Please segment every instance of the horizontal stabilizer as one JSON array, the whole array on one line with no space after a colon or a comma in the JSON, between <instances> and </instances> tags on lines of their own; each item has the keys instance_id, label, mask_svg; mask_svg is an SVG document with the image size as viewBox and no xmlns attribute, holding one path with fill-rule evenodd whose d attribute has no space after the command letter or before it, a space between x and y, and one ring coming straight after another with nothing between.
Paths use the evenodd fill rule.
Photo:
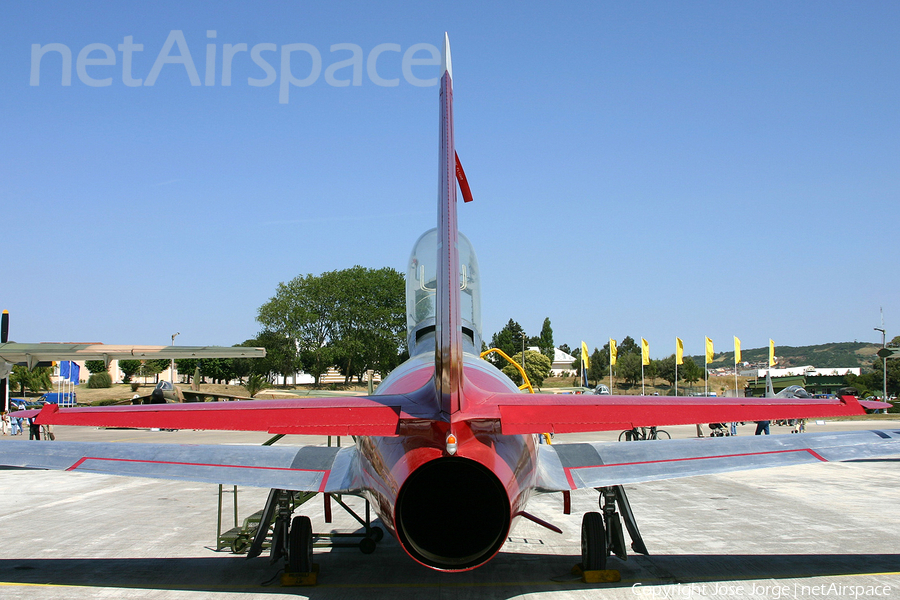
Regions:
<instances>
[{"instance_id":1,"label":"horizontal stabilizer","mask_svg":"<svg viewBox=\"0 0 900 600\"><path fill-rule=\"evenodd\" d=\"M499 419L502 433L507 435L535 433L567 433L629 429L633 427L645 427L720 422L808 418L861 415L866 413L856 398L847 396L839 399L815 399L672 397L528 394L504 393L491 396L483 403L469 407L463 416L465 420Z\"/></svg>"},{"instance_id":2,"label":"horizontal stabilizer","mask_svg":"<svg viewBox=\"0 0 900 600\"><path fill-rule=\"evenodd\" d=\"M209 402L65 408L61 409L55 404L47 404L40 410L17 411L14 415L22 417L35 416L38 424L110 427L250 431L268 432L274 434L323 435L363 435L396 436L401 419L415 419L423 416L410 414L403 410L404 406L413 407L414 401L406 395L383 395L376 396L312 398L223 402Z\"/></svg>"}]
</instances>

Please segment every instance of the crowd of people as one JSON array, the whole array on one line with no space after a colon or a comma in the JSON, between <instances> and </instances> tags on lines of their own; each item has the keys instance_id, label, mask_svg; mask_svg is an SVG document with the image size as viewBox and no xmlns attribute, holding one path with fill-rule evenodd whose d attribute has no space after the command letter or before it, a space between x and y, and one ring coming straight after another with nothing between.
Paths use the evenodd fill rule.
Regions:
<instances>
[{"instance_id":1,"label":"crowd of people","mask_svg":"<svg viewBox=\"0 0 900 600\"><path fill-rule=\"evenodd\" d=\"M4 411L0 417L0 432L4 436L9 435L11 436L24 435L26 426L28 428L29 440L43 440L55 441L55 435L53 431L52 425L40 425L36 423L34 418L26 418L17 417Z\"/></svg>"}]
</instances>

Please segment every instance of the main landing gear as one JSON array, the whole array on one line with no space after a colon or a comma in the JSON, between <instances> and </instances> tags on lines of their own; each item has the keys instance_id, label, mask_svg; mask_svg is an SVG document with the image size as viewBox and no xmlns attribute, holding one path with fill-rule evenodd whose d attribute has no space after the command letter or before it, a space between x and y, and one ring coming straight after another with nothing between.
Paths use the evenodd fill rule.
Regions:
<instances>
[{"instance_id":1,"label":"main landing gear","mask_svg":"<svg viewBox=\"0 0 900 600\"><path fill-rule=\"evenodd\" d=\"M582 571L592 571L605 570L607 566L607 558L612 554L622 560L627 560L627 553L622 525L623 521L632 541L631 547L636 553L649 554L641 536L622 485L596 488L600 495L600 504L601 512L588 512L584 514L581 531ZM617 505L620 512L616 511Z\"/></svg>"},{"instance_id":2,"label":"main landing gear","mask_svg":"<svg viewBox=\"0 0 900 600\"><path fill-rule=\"evenodd\" d=\"M238 551L246 550L248 558L258 557L267 546L272 564L284 558L286 574L290 575L293 581L301 581L290 585L315 583L315 576L303 579L303 575L313 574L316 570L313 560L313 547L357 547L365 554L373 553L384 534L382 529L371 524L369 503L366 499L364 518L356 514L343 500L339 494L322 493L325 504L325 522L330 523L332 519L331 504L333 500L365 528L363 533L338 532L326 533L313 533L310 517L292 514L298 507L316 496L314 492L294 492L286 490L271 489L265 507L257 516L259 525L252 534L252 541L247 545L242 545Z\"/></svg>"}]
</instances>

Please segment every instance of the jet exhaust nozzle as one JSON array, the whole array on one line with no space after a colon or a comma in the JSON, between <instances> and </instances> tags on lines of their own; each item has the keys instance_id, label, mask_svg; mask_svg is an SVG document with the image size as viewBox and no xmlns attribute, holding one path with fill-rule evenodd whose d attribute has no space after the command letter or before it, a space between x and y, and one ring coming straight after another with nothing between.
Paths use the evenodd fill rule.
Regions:
<instances>
[{"instance_id":1,"label":"jet exhaust nozzle","mask_svg":"<svg viewBox=\"0 0 900 600\"><path fill-rule=\"evenodd\" d=\"M405 550L417 561L432 568L445 571L458 571L472 569L490 560L499 550L507 538L511 522L509 498L503 485L491 470L475 461L459 457L442 457L422 465L407 478L397 498L395 520L398 537Z\"/></svg>"}]
</instances>

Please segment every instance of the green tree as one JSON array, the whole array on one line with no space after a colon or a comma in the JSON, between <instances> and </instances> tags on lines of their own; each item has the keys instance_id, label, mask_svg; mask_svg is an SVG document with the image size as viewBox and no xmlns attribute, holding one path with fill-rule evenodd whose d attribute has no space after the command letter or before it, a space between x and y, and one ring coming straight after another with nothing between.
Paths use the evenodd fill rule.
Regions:
<instances>
[{"instance_id":1,"label":"green tree","mask_svg":"<svg viewBox=\"0 0 900 600\"><path fill-rule=\"evenodd\" d=\"M138 372L141 377L154 377L166 369L168 369L170 365L169 359L151 359L140 362L142 363Z\"/></svg>"},{"instance_id":2,"label":"green tree","mask_svg":"<svg viewBox=\"0 0 900 600\"><path fill-rule=\"evenodd\" d=\"M540 387L549 374L551 367L550 359L545 356L541 353L526 349L524 369L527 376L533 387ZM505 374L518 385L522 385L523 381L517 369L512 364L508 364L501 370ZM510 357L521 366L522 364L522 351Z\"/></svg>"},{"instance_id":3,"label":"green tree","mask_svg":"<svg viewBox=\"0 0 900 600\"><path fill-rule=\"evenodd\" d=\"M551 364L555 357L555 346L553 338L553 333L549 316L543 322L542 328L540 334L537 345L543 355L550 359Z\"/></svg>"},{"instance_id":4,"label":"green tree","mask_svg":"<svg viewBox=\"0 0 900 600\"><path fill-rule=\"evenodd\" d=\"M645 379L650 379L650 385L655 387L655 380L658 376L659 370L659 361L655 359L650 359L649 364L644 366L644 375Z\"/></svg>"},{"instance_id":5,"label":"green tree","mask_svg":"<svg viewBox=\"0 0 900 600\"><path fill-rule=\"evenodd\" d=\"M590 365L588 369L588 380L594 385L600 383L608 374L608 359L604 359L604 354L598 349L596 347L590 357Z\"/></svg>"},{"instance_id":6,"label":"green tree","mask_svg":"<svg viewBox=\"0 0 900 600\"><path fill-rule=\"evenodd\" d=\"M205 358L200 361L200 371L202 376L211 380L215 383L221 383L229 381L232 377L232 360L224 358Z\"/></svg>"},{"instance_id":7,"label":"green tree","mask_svg":"<svg viewBox=\"0 0 900 600\"><path fill-rule=\"evenodd\" d=\"M13 365L12 371L9 376L8 380L11 387L19 386L21 394L25 395L25 388L35 394L52 389L51 377L52 373L52 367L37 367L30 371L26 366Z\"/></svg>"},{"instance_id":8,"label":"green tree","mask_svg":"<svg viewBox=\"0 0 900 600\"><path fill-rule=\"evenodd\" d=\"M118 360L118 367L123 373L123 383L130 383L132 378L133 377L138 374L141 368L141 360Z\"/></svg>"},{"instance_id":9,"label":"green tree","mask_svg":"<svg viewBox=\"0 0 900 600\"><path fill-rule=\"evenodd\" d=\"M623 355L632 354L636 354L640 355L641 349L639 345L630 336L626 336L617 346L617 355L620 359Z\"/></svg>"},{"instance_id":10,"label":"green tree","mask_svg":"<svg viewBox=\"0 0 900 600\"><path fill-rule=\"evenodd\" d=\"M85 368L92 374L99 373L108 372L108 368L104 360L89 360L85 362Z\"/></svg>"},{"instance_id":11,"label":"green tree","mask_svg":"<svg viewBox=\"0 0 900 600\"><path fill-rule=\"evenodd\" d=\"M508 323L497 333L492 336L491 347L496 348L502 351L508 356L512 357L513 355L522 351L523 341L526 337L524 330L516 321L510 319ZM488 358L497 368L502 368L507 362L496 354L492 354Z\"/></svg>"},{"instance_id":12,"label":"green tree","mask_svg":"<svg viewBox=\"0 0 900 600\"><path fill-rule=\"evenodd\" d=\"M176 368L178 372L184 379L187 383L191 383L195 368L199 365L199 359L181 358L183 359L175 359ZM243 359L247 361L252 359Z\"/></svg>"},{"instance_id":13,"label":"green tree","mask_svg":"<svg viewBox=\"0 0 900 600\"><path fill-rule=\"evenodd\" d=\"M676 381L675 354L671 355L658 361L658 376L671 385L674 385ZM678 378L679 380L683 379L683 368L678 370Z\"/></svg>"},{"instance_id":14,"label":"green tree","mask_svg":"<svg viewBox=\"0 0 900 600\"><path fill-rule=\"evenodd\" d=\"M634 385L641 381L641 357L639 353L628 352L624 354L619 354L617 358L616 368L616 372L618 376L624 379L627 384Z\"/></svg>"},{"instance_id":15,"label":"green tree","mask_svg":"<svg viewBox=\"0 0 900 600\"><path fill-rule=\"evenodd\" d=\"M255 397L255 395L269 386L269 385L265 378L259 374L255 373L250 375L245 386L250 397Z\"/></svg>"},{"instance_id":16,"label":"green tree","mask_svg":"<svg viewBox=\"0 0 900 600\"><path fill-rule=\"evenodd\" d=\"M335 358L347 380L354 375L360 382L366 370L371 368L385 375L399 364L399 356L405 342L405 284L403 276L394 269L384 268L376 270L357 266L338 272L335 276L337 296L335 323L336 333L331 343Z\"/></svg>"},{"instance_id":17,"label":"green tree","mask_svg":"<svg viewBox=\"0 0 900 600\"><path fill-rule=\"evenodd\" d=\"M267 331L294 341L304 369L315 377L316 383L329 366L339 364L348 376L361 373L371 367L384 373L397 363L403 344L405 321L405 284L402 275L390 268L374 270L356 266L351 269L297 277L288 283L279 285L275 295L259 309L257 318Z\"/></svg>"},{"instance_id":18,"label":"green tree","mask_svg":"<svg viewBox=\"0 0 900 600\"><path fill-rule=\"evenodd\" d=\"M691 386L702 378L704 373L702 368L696 364L692 357L685 357L683 360L683 364L679 370L679 376L685 380Z\"/></svg>"}]
</instances>

